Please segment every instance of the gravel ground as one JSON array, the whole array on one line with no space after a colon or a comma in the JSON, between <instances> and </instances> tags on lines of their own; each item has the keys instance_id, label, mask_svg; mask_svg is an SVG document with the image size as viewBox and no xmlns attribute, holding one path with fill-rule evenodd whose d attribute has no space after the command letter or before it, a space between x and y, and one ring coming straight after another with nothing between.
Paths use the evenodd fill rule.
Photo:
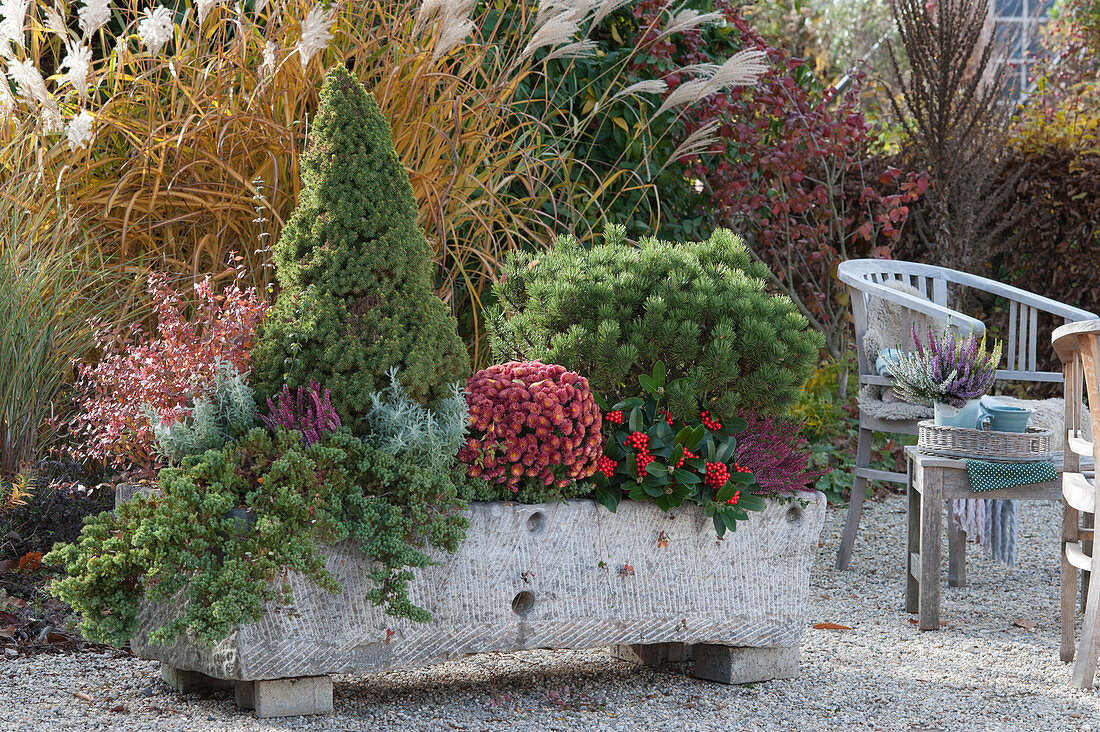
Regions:
<instances>
[{"instance_id":1,"label":"gravel ground","mask_svg":"<svg viewBox=\"0 0 1100 732\"><path fill-rule=\"evenodd\" d=\"M940 632L920 633L903 607L904 499L896 496L867 507L851 573L837 573L832 567L845 512L830 509L813 577L809 624L833 621L851 630L807 630L803 639L801 676L796 679L734 688L695 680L675 670L638 669L612 658L607 651L545 651L483 656L422 670L335 678L335 716L261 720L235 710L230 693L179 695L160 682L157 664L131 658L90 653L38 657L0 662L0 730L508 730L904 730L1100 730L1100 696L1095 692L1078 692L1069 687L1070 667L1058 661L1057 544L1060 509L1055 503L1024 503L1021 510L1019 563L1013 570L993 563L971 544L967 588L944 588L941 618L947 622Z\"/></svg>"}]
</instances>

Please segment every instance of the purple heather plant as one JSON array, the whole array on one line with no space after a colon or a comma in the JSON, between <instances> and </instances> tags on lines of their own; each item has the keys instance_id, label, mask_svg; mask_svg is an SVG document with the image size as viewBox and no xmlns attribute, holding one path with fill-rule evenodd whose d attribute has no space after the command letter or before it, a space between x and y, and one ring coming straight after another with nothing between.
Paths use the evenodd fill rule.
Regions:
<instances>
[{"instance_id":1,"label":"purple heather plant","mask_svg":"<svg viewBox=\"0 0 1100 732\"><path fill-rule=\"evenodd\" d=\"M813 491L816 480L829 470L808 470L809 454L808 444L801 434L803 422L771 416L764 417L749 412L741 415L748 423L746 428L737 434L736 464L749 469L760 488L754 492L761 495L789 495L801 491Z\"/></svg>"},{"instance_id":2,"label":"purple heather plant","mask_svg":"<svg viewBox=\"0 0 1100 732\"><path fill-rule=\"evenodd\" d=\"M961 408L969 400L978 398L988 392L994 382L996 370L1001 354L1001 343L997 342L992 352L987 354L984 335L979 337L972 332L964 338L948 330L940 337L928 333L928 344L924 345L914 328L912 335L914 350L890 359L890 370L895 380L894 391L902 399L915 403L938 402Z\"/></svg>"},{"instance_id":3,"label":"purple heather plant","mask_svg":"<svg viewBox=\"0 0 1100 732\"><path fill-rule=\"evenodd\" d=\"M334 431L342 425L340 419L330 402L330 390L326 389L321 394L319 383L312 381L306 386L298 387L293 395L289 386L284 384L281 392L277 394L277 406L269 397L267 404L270 416L261 416L262 421L272 430L279 428L299 431L305 444L312 444L318 441L323 433Z\"/></svg>"}]
</instances>

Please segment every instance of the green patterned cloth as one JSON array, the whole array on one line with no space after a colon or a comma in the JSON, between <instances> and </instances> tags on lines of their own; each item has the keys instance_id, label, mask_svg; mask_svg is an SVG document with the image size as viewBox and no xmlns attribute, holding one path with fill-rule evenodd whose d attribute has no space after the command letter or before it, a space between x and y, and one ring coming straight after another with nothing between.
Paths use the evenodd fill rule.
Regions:
<instances>
[{"instance_id":1,"label":"green patterned cloth","mask_svg":"<svg viewBox=\"0 0 1100 732\"><path fill-rule=\"evenodd\" d=\"M994 490L1053 481L1057 479L1057 473L1052 462L1048 461L1005 463L971 459L965 461L973 492L977 493Z\"/></svg>"}]
</instances>

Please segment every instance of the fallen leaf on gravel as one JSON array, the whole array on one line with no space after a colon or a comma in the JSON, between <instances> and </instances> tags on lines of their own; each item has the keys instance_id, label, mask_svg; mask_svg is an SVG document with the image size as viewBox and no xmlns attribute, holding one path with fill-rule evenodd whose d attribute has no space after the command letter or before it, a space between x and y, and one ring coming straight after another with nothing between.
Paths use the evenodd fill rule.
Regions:
<instances>
[{"instance_id":1,"label":"fallen leaf on gravel","mask_svg":"<svg viewBox=\"0 0 1100 732\"><path fill-rule=\"evenodd\" d=\"M50 643L54 643L65 642L69 640L68 636L63 634L54 632L50 632L47 636L46 640Z\"/></svg>"},{"instance_id":2,"label":"fallen leaf on gravel","mask_svg":"<svg viewBox=\"0 0 1100 732\"><path fill-rule=\"evenodd\" d=\"M0 572L4 572L13 571L18 568L18 560L0 560Z\"/></svg>"},{"instance_id":3,"label":"fallen leaf on gravel","mask_svg":"<svg viewBox=\"0 0 1100 732\"><path fill-rule=\"evenodd\" d=\"M10 624L0 629L0 637L8 639L14 638L15 634L15 628L13 624Z\"/></svg>"},{"instance_id":4,"label":"fallen leaf on gravel","mask_svg":"<svg viewBox=\"0 0 1100 732\"><path fill-rule=\"evenodd\" d=\"M128 711L125 705L119 704L109 709L110 712L119 713L123 713Z\"/></svg>"},{"instance_id":5,"label":"fallen leaf on gravel","mask_svg":"<svg viewBox=\"0 0 1100 732\"><path fill-rule=\"evenodd\" d=\"M941 627L949 626L949 621L941 620L939 623ZM910 617L909 622L914 625L917 625L919 621L917 619Z\"/></svg>"},{"instance_id":6,"label":"fallen leaf on gravel","mask_svg":"<svg viewBox=\"0 0 1100 732\"><path fill-rule=\"evenodd\" d=\"M89 702L93 701L93 697L91 695L81 692L73 692L74 697L75 697L83 700Z\"/></svg>"},{"instance_id":7,"label":"fallen leaf on gravel","mask_svg":"<svg viewBox=\"0 0 1100 732\"><path fill-rule=\"evenodd\" d=\"M1013 621L1013 625L1024 629L1031 630L1037 628L1037 623L1033 620L1021 618L1018 618Z\"/></svg>"},{"instance_id":8,"label":"fallen leaf on gravel","mask_svg":"<svg viewBox=\"0 0 1100 732\"><path fill-rule=\"evenodd\" d=\"M839 630L851 630L851 627L830 622L822 622L814 625L813 628L816 629Z\"/></svg>"}]
</instances>

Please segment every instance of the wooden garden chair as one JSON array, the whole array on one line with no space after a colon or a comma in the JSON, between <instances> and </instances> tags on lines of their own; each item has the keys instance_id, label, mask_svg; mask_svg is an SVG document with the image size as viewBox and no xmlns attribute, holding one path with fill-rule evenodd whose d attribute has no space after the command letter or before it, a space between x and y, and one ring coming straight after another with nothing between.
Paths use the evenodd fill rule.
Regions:
<instances>
[{"instance_id":1,"label":"wooden garden chair","mask_svg":"<svg viewBox=\"0 0 1100 732\"><path fill-rule=\"evenodd\" d=\"M1082 457L1090 463L1094 452L1093 443L1083 437L1083 396L1087 395L1090 406L1100 404L1100 319L1064 325L1054 331L1052 339L1063 368L1065 388L1066 435L1062 481L1063 513L1061 561L1061 634L1060 657L1065 663L1074 660L1074 624L1078 585L1077 570L1090 574L1100 571L1100 553L1093 550L1093 517L1096 511L1095 474L1082 471ZM1081 642L1072 676L1072 686L1083 689L1093 687L1100 641L1100 583L1089 581L1087 585ZM1100 409L1091 409L1092 435L1100 435ZM1086 515L1086 527L1081 526L1082 513Z\"/></svg>"},{"instance_id":2,"label":"wooden garden chair","mask_svg":"<svg viewBox=\"0 0 1100 732\"><path fill-rule=\"evenodd\" d=\"M846 523L836 563L837 569L847 570L858 529L866 487L870 479L906 483L906 473L870 469L872 431L900 434L916 434L918 421L932 418L931 407L885 402L872 394L891 384L891 377L879 375L875 367L875 354L868 353L864 342L870 342L869 333L877 337L876 347L906 345L910 342L908 324L889 335L880 330L884 313L905 314L911 320L943 329L947 324L964 333L985 334L986 324L951 308L950 303L968 289L992 294L1008 301L1008 330L1003 335L1006 369L997 370L998 381L1062 382L1062 371L1043 371L1038 369L1037 350L1040 316L1054 318L1056 324L1096 319L1096 314L982 277L931 265L890 260L860 259L840 263L837 276L848 286L854 322L860 387L860 410L855 472Z\"/></svg>"}]
</instances>

